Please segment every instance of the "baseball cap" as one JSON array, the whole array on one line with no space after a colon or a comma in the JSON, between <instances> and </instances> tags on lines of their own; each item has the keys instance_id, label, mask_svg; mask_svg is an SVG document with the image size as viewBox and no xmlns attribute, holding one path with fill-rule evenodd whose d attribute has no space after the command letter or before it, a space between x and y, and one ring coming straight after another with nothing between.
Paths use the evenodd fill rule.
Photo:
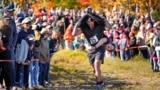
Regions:
<instances>
[{"instance_id":1,"label":"baseball cap","mask_svg":"<svg viewBox=\"0 0 160 90\"><path fill-rule=\"evenodd\" d=\"M9 16L3 16L3 19L7 19L10 20L12 18Z\"/></svg>"},{"instance_id":2,"label":"baseball cap","mask_svg":"<svg viewBox=\"0 0 160 90\"><path fill-rule=\"evenodd\" d=\"M10 12L14 11L14 3L12 3L10 4L4 8L4 11L6 11Z\"/></svg>"},{"instance_id":3,"label":"baseball cap","mask_svg":"<svg viewBox=\"0 0 160 90\"><path fill-rule=\"evenodd\" d=\"M30 17L28 17L24 18L24 20L22 22L22 24L24 24L28 23L32 21Z\"/></svg>"}]
</instances>

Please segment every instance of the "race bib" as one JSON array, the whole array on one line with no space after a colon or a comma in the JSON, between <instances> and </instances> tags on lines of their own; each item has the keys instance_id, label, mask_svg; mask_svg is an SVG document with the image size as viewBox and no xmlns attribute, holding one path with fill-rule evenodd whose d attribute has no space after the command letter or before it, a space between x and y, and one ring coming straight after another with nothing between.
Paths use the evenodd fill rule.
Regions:
<instances>
[{"instance_id":1,"label":"race bib","mask_svg":"<svg viewBox=\"0 0 160 90\"><path fill-rule=\"evenodd\" d=\"M98 39L96 35L90 38L90 43L93 44L97 43L98 41Z\"/></svg>"}]
</instances>

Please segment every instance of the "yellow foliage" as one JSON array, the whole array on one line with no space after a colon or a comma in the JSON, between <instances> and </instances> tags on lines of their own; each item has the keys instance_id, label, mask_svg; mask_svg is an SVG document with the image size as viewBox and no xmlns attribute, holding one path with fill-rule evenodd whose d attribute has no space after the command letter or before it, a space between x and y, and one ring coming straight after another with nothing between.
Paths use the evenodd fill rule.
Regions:
<instances>
[{"instance_id":1,"label":"yellow foliage","mask_svg":"<svg viewBox=\"0 0 160 90\"><path fill-rule=\"evenodd\" d=\"M90 5L96 10L100 10L101 9L99 0L90 0Z\"/></svg>"}]
</instances>

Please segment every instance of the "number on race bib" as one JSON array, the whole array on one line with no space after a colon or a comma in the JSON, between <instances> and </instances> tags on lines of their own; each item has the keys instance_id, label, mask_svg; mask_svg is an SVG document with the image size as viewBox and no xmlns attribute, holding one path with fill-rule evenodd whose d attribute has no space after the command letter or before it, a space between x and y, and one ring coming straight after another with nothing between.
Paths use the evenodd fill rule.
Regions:
<instances>
[{"instance_id":1,"label":"number on race bib","mask_svg":"<svg viewBox=\"0 0 160 90\"><path fill-rule=\"evenodd\" d=\"M90 38L90 43L93 44L97 43L98 41L98 39L96 35Z\"/></svg>"}]
</instances>

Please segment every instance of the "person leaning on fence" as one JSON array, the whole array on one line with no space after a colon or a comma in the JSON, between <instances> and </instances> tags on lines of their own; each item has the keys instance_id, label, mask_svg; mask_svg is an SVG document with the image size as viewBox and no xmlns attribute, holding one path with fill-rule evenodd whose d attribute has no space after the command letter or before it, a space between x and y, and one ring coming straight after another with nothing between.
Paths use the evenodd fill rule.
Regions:
<instances>
[{"instance_id":1,"label":"person leaning on fence","mask_svg":"<svg viewBox=\"0 0 160 90\"><path fill-rule=\"evenodd\" d=\"M4 50L0 50L0 90L3 83L3 79L4 79L6 87L6 90L10 90L11 86L11 65L12 65L10 61L9 62L5 61L6 60L11 60L11 55L9 41L10 43L11 34L11 30L9 26L9 22L11 19L10 17L6 16L4 16L0 21L0 32L2 33L1 36L1 46L3 42L4 49L5 48ZM1 61L3 61L4 59L4 62Z\"/></svg>"},{"instance_id":2,"label":"person leaning on fence","mask_svg":"<svg viewBox=\"0 0 160 90\"><path fill-rule=\"evenodd\" d=\"M98 90L104 86L104 82L102 80L101 74L101 70L100 68L104 58L105 49L104 48L104 43L108 42L107 41L107 38L105 36L103 32L105 29L105 24L104 26L101 22L102 26L98 24L100 23L95 21L97 20L93 19L92 14L93 16L96 14L89 13L83 17L82 18L79 22L81 23L77 23L74 28L73 33L72 32L73 36L81 35L79 34L84 33L85 36L89 44L89 46L86 46L86 49L88 53L88 57L93 70L94 74L96 78L96 89ZM94 16L99 19L101 19L98 21L102 22L104 21L97 16Z\"/></svg>"},{"instance_id":3,"label":"person leaning on fence","mask_svg":"<svg viewBox=\"0 0 160 90\"><path fill-rule=\"evenodd\" d=\"M29 80L28 82L29 74L29 64L32 57L32 51L34 47L33 43L32 39L33 41L34 36L34 32L35 31L31 30L30 26L31 28L31 19L28 17L26 17L22 22L22 26L23 26L18 35L17 46L16 50L17 52L16 51L17 65L17 70L16 75L17 75L16 79L17 85L20 89L21 88L24 86L26 88L28 88L28 84ZM19 50L21 51L18 51Z\"/></svg>"}]
</instances>

